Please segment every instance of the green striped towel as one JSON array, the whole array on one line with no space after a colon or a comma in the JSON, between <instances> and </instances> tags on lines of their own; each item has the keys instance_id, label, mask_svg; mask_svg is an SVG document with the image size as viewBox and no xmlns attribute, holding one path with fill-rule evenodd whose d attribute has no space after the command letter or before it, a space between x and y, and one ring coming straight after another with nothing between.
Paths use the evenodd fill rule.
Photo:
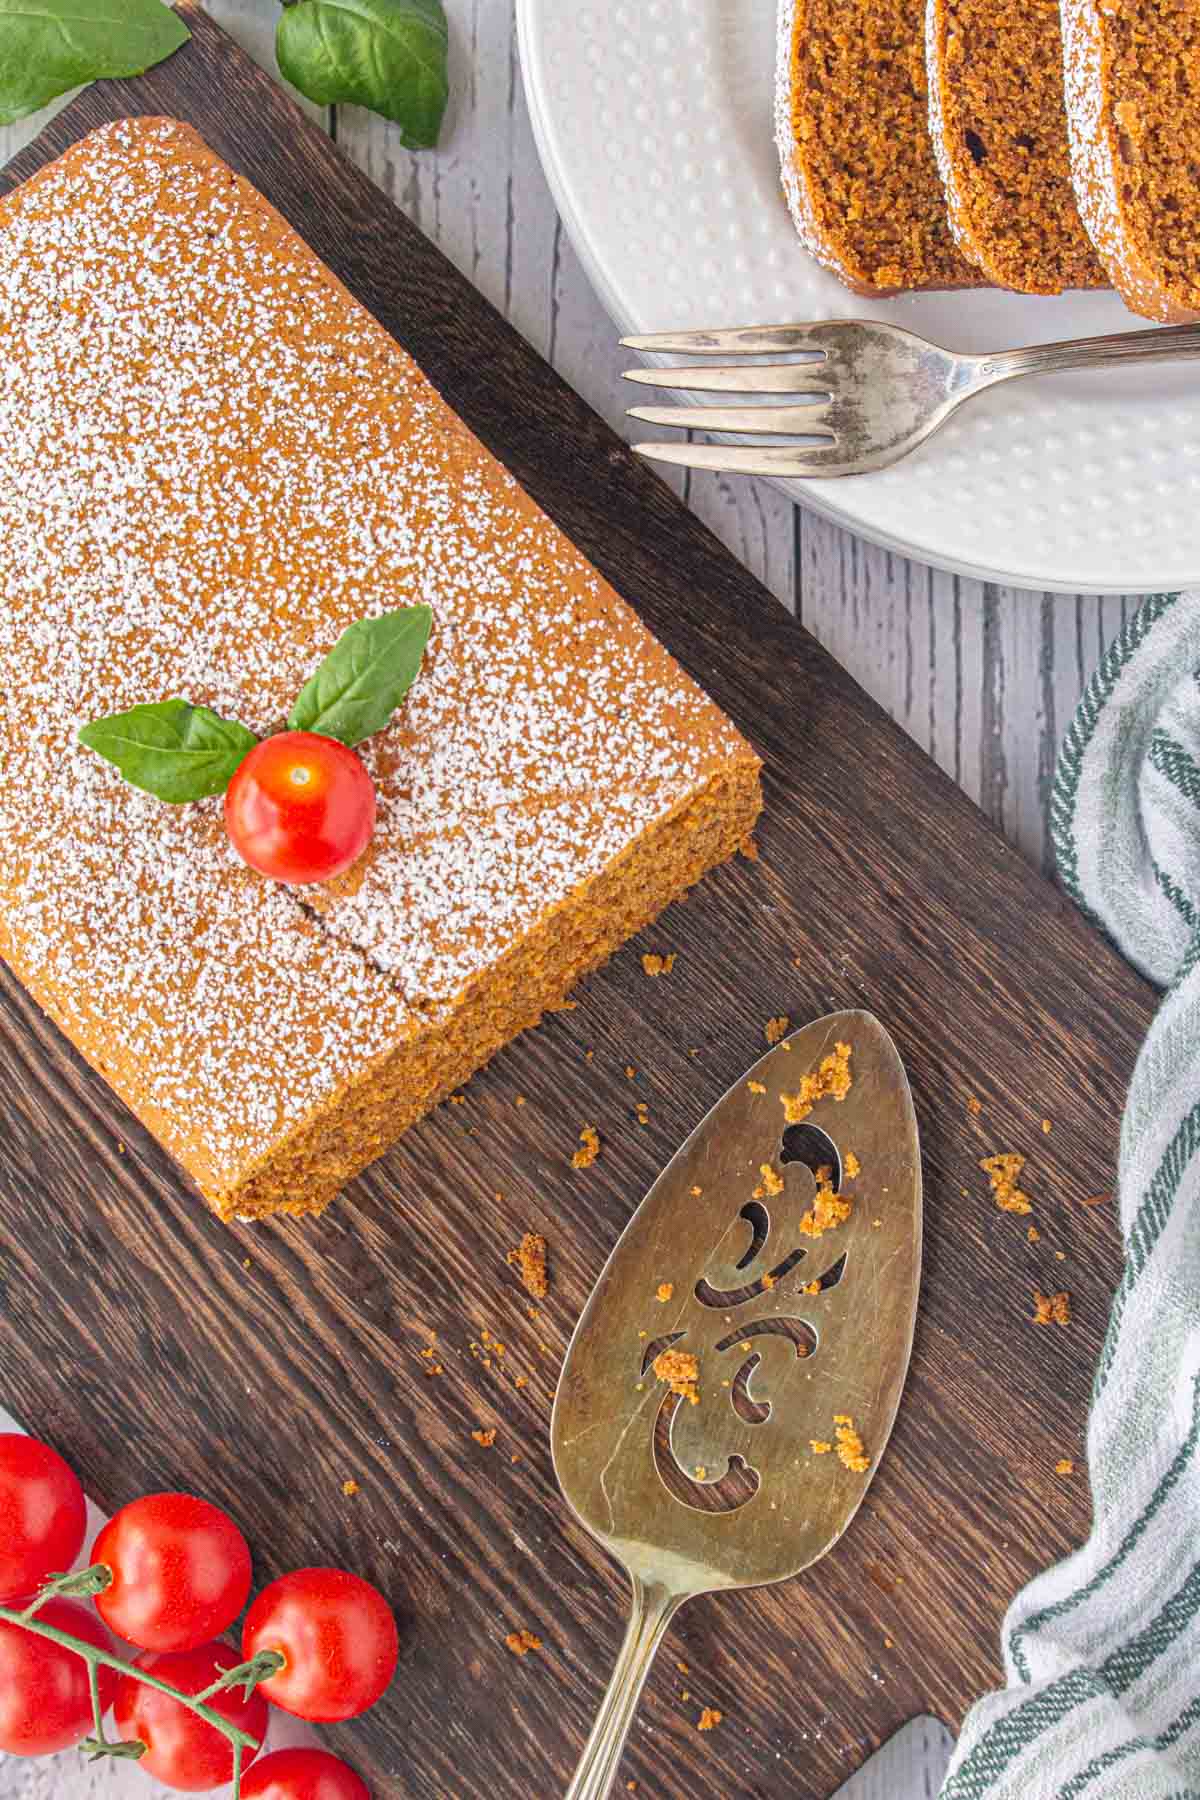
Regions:
<instances>
[{"instance_id":1,"label":"green striped towel","mask_svg":"<svg viewBox=\"0 0 1200 1800\"><path fill-rule=\"evenodd\" d=\"M1118 1188L1126 1261L1095 1383L1087 1436L1095 1525L1084 1548L1025 1587L1009 1609L1002 1631L1007 1687L977 1703L968 1716L941 1796L948 1800L1200 1800L1200 1155L1200 593L1151 597L1140 606L1093 677L1061 751L1052 798L1052 825L1060 869L1068 890L1138 968L1167 991L1134 1070L1121 1130Z\"/></svg>"}]
</instances>

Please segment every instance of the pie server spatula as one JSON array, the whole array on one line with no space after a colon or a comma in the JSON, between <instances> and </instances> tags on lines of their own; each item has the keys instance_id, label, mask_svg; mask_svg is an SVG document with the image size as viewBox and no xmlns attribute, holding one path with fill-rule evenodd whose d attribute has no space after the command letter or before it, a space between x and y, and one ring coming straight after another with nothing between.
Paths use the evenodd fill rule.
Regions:
<instances>
[{"instance_id":1,"label":"pie server spatula","mask_svg":"<svg viewBox=\"0 0 1200 1800\"><path fill-rule=\"evenodd\" d=\"M917 1126L906 1076L891 1038L872 1014L851 1010L815 1021L771 1049L713 1108L662 1172L620 1238L576 1327L559 1382L551 1426L553 1459L563 1494L579 1519L626 1569L632 1582L632 1617L604 1700L567 1800L600 1800L608 1794L651 1662L678 1606L696 1594L784 1580L811 1565L836 1543L860 1505L893 1425L910 1357L920 1277L921 1183Z\"/></svg>"}]
</instances>

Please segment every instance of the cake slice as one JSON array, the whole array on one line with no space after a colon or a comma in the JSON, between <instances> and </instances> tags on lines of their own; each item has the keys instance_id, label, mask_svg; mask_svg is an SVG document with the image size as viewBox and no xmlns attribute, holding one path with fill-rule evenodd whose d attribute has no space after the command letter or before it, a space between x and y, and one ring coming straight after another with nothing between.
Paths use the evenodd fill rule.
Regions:
<instances>
[{"instance_id":1,"label":"cake slice","mask_svg":"<svg viewBox=\"0 0 1200 1800\"><path fill-rule=\"evenodd\" d=\"M319 1210L355 1172L748 836L760 809L759 762L751 747L273 209L181 123L144 118L104 127L0 204L0 953L48 1013L176 1158L221 1216ZM328 888L280 888L239 862L223 830L219 799L172 807L134 789L75 738L83 722L179 695L266 734L349 623L417 600L431 605L434 624L420 677L392 724L361 747L378 791L377 833L361 861Z\"/></svg>"},{"instance_id":2,"label":"cake slice","mask_svg":"<svg viewBox=\"0 0 1200 1800\"><path fill-rule=\"evenodd\" d=\"M955 244L929 134L924 39L924 0L780 0L776 85L776 131L785 192L799 235L810 253L855 292L866 295L983 285L983 276Z\"/></svg>"},{"instance_id":3,"label":"cake slice","mask_svg":"<svg viewBox=\"0 0 1200 1800\"><path fill-rule=\"evenodd\" d=\"M1052 294L1068 289L1107 286L1107 278L1076 209L1069 162L1063 80L1063 55L1058 0L928 0L926 47L931 133L953 231L962 249L992 283L1022 292Z\"/></svg>"},{"instance_id":4,"label":"cake slice","mask_svg":"<svg viewBox=\"0 0 1200 1800\"><path fill-rule=\"evenodd\" d=\"M1153 320L1182 322L1200 318L1200 124L1200 12L1191 0L1062 0L1066 97L1073 177L1079 212L1112 281L1131 310Z\"/></svg>"}]
</instances>

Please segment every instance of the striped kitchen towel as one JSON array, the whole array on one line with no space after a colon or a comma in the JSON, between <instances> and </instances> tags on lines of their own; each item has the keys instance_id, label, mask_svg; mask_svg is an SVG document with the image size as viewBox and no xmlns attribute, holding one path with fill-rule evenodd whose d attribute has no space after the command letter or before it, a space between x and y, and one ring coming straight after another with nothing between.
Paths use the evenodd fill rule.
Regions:
<instances>
[{"instance_id":1,"label":"striped kitchen towel","mask_svg":"<svg viewBox=\"0 0 1200 1800\"><path fill-rule=\"evenodd\" d=\"M1117 1182L1126 1260L1096 1378L1088 1430L1088 1457L1094 1504L1093 1532L1081 1551L1031 1582L1015 1599L1002 1626L1007 1688L980 1701L968 1716L941 1796L948 1800L1200 1800L1200 1137L1200 592L1146 599L1114 643L1084 696L1060 755L1052 798L1052 824L1060 870L1068 890L1135 965L1167 991L1135 1067L1122 1124Z\"/></svg>"}]
</instances>

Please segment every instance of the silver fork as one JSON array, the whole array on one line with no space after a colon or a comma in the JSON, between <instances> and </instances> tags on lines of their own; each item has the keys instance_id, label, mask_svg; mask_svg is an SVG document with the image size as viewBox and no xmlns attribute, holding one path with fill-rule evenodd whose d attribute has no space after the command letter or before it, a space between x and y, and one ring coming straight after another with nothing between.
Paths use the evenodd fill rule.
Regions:
<instances>
[{"instance_id":1,"label":"silver fork","mask_svg":"<svg viewBox=\"0 0 1200 1800\"><path fill-rule=\"evenodd\" d=\"M648 423L716 433L802 436L814 441L798 444L745 445L643 442L633 446L641 455L686 467L777 477L833 477L881 469L903 457L933 434L962 403L995 384L1021 376L1200 355L1200 324L1160 327L981 355L951 352L897 326L875 321L833 320L819 323L672 332L622 338L623 347L653 353L752 357L780 353L804 356L802 361L649 367L625 371L627 379L647 385L694 392L799 396L799 403L630 408L628 416Z\"/></svg>"}]
</instances>

